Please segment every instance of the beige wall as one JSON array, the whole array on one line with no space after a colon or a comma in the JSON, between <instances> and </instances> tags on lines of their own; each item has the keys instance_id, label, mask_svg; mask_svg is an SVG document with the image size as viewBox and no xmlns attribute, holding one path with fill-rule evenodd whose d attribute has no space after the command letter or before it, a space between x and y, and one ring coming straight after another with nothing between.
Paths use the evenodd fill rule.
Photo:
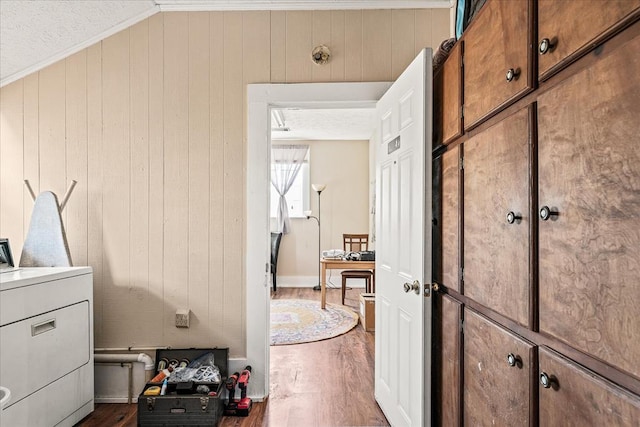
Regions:
<instances>
[{"instance_id":1,"label":"beige wall","mask_svg":"<svg viewBox=\"0 0 640 427\"><path fill-rule=\"evenodd\" d=\"M425 10L163 13L152 17L43 70L0 89L0 235L9 238L18 259L33 205L21 181L28 178L36 192L50 189L61 197L72 178L79 182L63 214L72 256L76 265L90 265L94 268L95 320L95 347L161 346L231 346L230 356L245 355L246 327L244 270L246 114L245 97L247 83L274 82L373 81L395 79L423 46L436 46L449 35L449 9ZM316 67L308 58L313 47L322 43L330 47L334 56L326 66ZM173 327L175 308L190 308L193 313L190 330ZM342 230L326 230L333 235Z\"/></svg>"},{"instance_id":2,"label":"beige wall","mask_svg":"<svg viewBox=\"0 0 640 427\"><path fill-rule=\"evenodd\" d=\"M368 233L368 221L369 199L368 192L369 170L369 141L305 141L310 147L310 183L327 184L326 188L321 194L321 215L322 249L342 248L342 233ZM315 220L291 218L291 232L282 237L278 266L278 276L314 276L317 280L318 268L318 228ZM311 191L310 204L314 216L318 213L318 193Z\"/></svg>"}]
</instances>

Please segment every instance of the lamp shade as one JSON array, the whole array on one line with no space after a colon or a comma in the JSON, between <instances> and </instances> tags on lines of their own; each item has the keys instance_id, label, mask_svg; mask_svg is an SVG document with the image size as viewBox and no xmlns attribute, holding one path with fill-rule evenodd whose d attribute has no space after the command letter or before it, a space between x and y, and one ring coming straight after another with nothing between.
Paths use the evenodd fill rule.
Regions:
<instances>
[{"instance_id":1,"label":"lamp shade","mask_svg":"<svg viewBox=\"0 0 640 427\"><path fill-rule=\"evenodd\" d=\"M317 192L322 192L326 187L326 185L324 184L312 184L312 189Z\"/></svg>"}]
</instances>

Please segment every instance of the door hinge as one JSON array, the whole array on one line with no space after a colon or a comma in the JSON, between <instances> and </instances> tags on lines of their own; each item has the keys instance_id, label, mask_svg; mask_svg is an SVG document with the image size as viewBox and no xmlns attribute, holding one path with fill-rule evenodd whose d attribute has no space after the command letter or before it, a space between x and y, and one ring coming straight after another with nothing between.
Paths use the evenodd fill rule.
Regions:
<instances>
[{"instance_id":1,"label":"door hinge","mask_svg":"<svg viewBox=\"0 0 640 427\"><path fill-rule=\"evenodd\" d=\"M460 319L460 332L463 333L464 333L464 319Z\"/></svg>"},{"instance_id":2,"label":"door hinge","mask_svg":"<svg viewBox=\"0 0 640 427\"><path fill-rule=\"evenodd\" d=\"M460 158L460 165L459 169L462 170L464 170L464 158Z\"/></svg>"},{"instance_id":3,"label":"door hinge","mask_svg":"<svg viewBox=\"0 0 640 427\"><path fill-rule=\"evenodd\" d=\"M464 282L464 267L461 267L460 270L460 278L461 282Z\"/></svg>"},{"instance_id":4,"label":"door hinge","mask_svg":"<svg viewBox=\"0 0 640 427\"><path fill-rule=\"evenodd\" d=\"M464 105L461 106L460 114L460 118L463 119L464 117Z\"/></svg>"},{"instance_id":5,"label":"door hinge","mask_svg":"<svg viewBox=\"0 0 640 427\"><path fill-rule=\"evenodd\" d=\"M265 263L265 272L269 273L270 271L270 263Z\"/></svg>"}]
</instances>

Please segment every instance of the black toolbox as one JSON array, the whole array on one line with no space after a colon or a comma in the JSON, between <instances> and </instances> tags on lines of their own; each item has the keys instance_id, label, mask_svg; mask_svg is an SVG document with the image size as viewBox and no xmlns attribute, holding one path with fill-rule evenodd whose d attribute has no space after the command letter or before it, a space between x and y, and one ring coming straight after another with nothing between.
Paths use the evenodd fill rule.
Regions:
<instances>
[{"instance_id":1,"label":"black toolbox","mask_svg":"<svg viewBox=\"0 0 640 427\"><path fill-rule=\"evenodd\" d=\"M197 379L191 382L173 382L167 381L166 395L144 395L150 387L162 387L162 382L156 383L148 382L138 398L137 417L137 425L149 427L154 426L217 426L224 409L224 403L222 395L224 389L223 385L228 375L228 348L215 348L213 349L168 349L156 351L156 374L169 362L186 365L209 353L213 353L214 363L218 368L220 373L220 381L201 381ZM198 386L206 386L209 390L208 394L200 387L200 392L197 391ZM175 370L170 377L179 372Z\"/></svg>"}]
</instances>

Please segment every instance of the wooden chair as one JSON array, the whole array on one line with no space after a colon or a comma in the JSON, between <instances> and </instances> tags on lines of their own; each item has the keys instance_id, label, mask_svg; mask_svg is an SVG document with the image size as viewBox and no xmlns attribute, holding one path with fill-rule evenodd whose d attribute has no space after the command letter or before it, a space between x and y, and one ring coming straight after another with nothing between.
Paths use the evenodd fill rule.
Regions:
<instances>
[{"instance_id":1,"label":"wooden chair","mask_svg":"<svg viewBox=\"0 0 640 427\"><path fill-rule=\"evenodd\" d=\"M372 288L373 275L374 273L370 270L345 270L341 272L342 280L342 304L344 305L346 290L346 283L347 279L365 279L365 289L367 293L370 293ZM343 249L346 253L353 252L368 251L368 234L343 234Z\"/></svg>"},{"instance_id":2,"label":"wooden chair","mask_svg":"<svg viewBox=\"0 0 640 427\"><path fill-rule=\"evenodd\" d=\"M272 279L273 289L274 293L277 289L276 283L277 273L277 264L280 244L282 236L282 233L278 232L271 232L271 255L270 270L272 274Z\"/></svg>"}]
</instances>

